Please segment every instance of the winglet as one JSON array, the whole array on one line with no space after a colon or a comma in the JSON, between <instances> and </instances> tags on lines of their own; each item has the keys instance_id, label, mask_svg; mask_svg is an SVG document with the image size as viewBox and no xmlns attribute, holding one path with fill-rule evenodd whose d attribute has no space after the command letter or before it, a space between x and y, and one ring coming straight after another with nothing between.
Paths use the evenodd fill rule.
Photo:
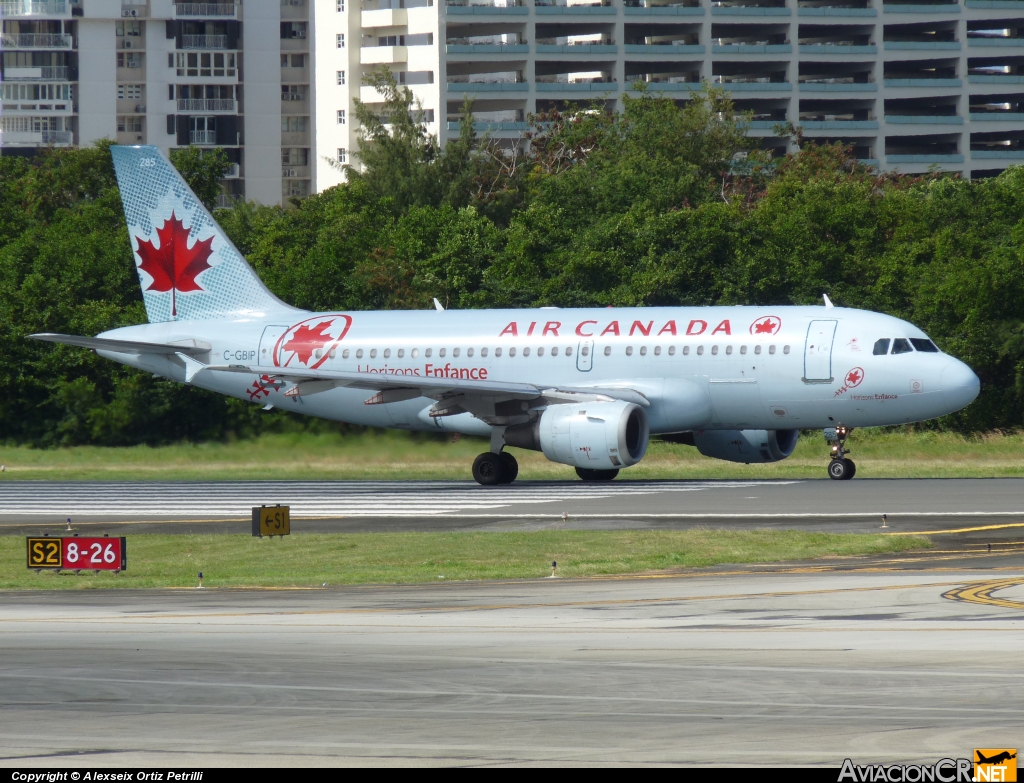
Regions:
<instances>
[{"instance_id":1,"label":"winglet","mask_svg":"<svg viewBox=\"0 0 1024 783\"><path fill-rule=\"evenodd\" d=\"M833 308L834 306L831 300L829 299L828 295L823 293L824 307L827 308Z\"/></svg>"},{"instance_id":2,"label":"winglet","mask_svg":"<svg viewBox=\"0 0 1024 783\"><path fill-rule=\"evenodd\" d=\"M437 298L436 297L432 299L436 310L439 311L444 311L445 309L441 304Z\"/></svg>"}]
</instances>

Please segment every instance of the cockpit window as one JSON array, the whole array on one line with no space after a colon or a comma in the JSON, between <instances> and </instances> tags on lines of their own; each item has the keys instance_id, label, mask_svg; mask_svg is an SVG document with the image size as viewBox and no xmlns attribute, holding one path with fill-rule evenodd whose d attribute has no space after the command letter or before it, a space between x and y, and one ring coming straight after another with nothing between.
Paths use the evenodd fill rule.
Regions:
<instances>
[{"instance_id":1,"label":"cockpit window","mask_svg":"<svg viewBox=\"0 0 1024 783\"><path fill-rule=\"evenodd\" d=\"M873 355L885 355L888 353L891 340L887 338L883 338L876 341L873 348Z\"/></svg>"},{"instance_id":2,"label":"cockpit window","mask_svg":"<svg viewBox=\"0 0 1024 783\"><path fill-rule=\"evenodd\" d=\"M915 349L920 352L938 353L940 351L935 344L929 339L915 338L910 338L910 341Z\"/></svg>"},{"instance_id":3,"label":"cockpit window","mask_svg":"<svg viewBox=\"0 0 1024 783\"><path fill-rule=\"evenodd\" d=\"M911 352L913 351L908 340L904 338L897 338L893 340L892 354L901 354Z\"/></svg>"}]
</instances>

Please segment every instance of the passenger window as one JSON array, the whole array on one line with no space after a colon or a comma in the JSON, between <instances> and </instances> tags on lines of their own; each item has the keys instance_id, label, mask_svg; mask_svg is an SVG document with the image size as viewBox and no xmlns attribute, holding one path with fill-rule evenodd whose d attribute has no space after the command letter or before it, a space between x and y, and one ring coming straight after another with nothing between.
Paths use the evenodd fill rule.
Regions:
<instances>
[{"instance_id":1,"label":"passenger window","mask_svg":"<svg viewBox=\"0 0 1024 783\"><path fill-rule=\"evenodd\" d=\"M356 352L356 358L359 359L363 358L364 353L362 349L358 349Z\"/></svg>"},{"instance_id":2,"label":"passenger window","mask_svg":"<svg viewBox=\"0 0 1024 783\"><path fill-rule=\"evenodd\" d=\"M762 346L759 345L755 346L754 351L755 355L760 355L761 353L761 347Z\"/></svg>"},{"instance_id":3,"label":"passenger window","mask_svg":"<svg viewBox=\"0 0 1024 783\"><path fill-rule=\"evenodd\" d=\"M329 357L333 360L336 356L336 348L332 347L329 351Z\"/></svg>"},{"instance_id":4,"label":"passenger window","mask_svg":"<svg viewBox=\"0 0 1024 783\"><path fill-rule=\"evenodd\" d=\"M748 346L744 345L740 347L740 354L742 355L746 355L747 351L747 347Z\"/></svg>"},{"instance_id":5,"label":"passenger window","mask_svg":"<svg viewBox=\"0 0 1024 783\"><path fill-rule=\"evenodd\" d=\"M495 349L495 357L501 357L502 353L502 349L499 347Z\"/></svg>"},{"instance_id":6,"label":"passenger window","mask_svg":"<svg viewBox=\"0 0 1024 783\"><path fill-rule=\"evenodd\" d=\"M453 358L455 358L459 357L460 353L460 348L454 348L453 351ZM443 352L442 350L442 354L443 356Z\"/></svg>"},{"instance_id":7,"label":"passenger window","mask_svg":"<svg viewBox=\"0 0 1024 783\"><path fill-rule=\"evenodd\" d=\"M350 355L350 353L349 349L345 349L342 354L342 358L344 359L348 359Z\"/></svg>"},{"instance_id":8,"label":"passenger window","mask_svg":"<svg viewBox=\"0 0 1024 783\"><path fill-rule=\"evenodd\" d=\"M527 358L530 354L530 349L531 348L527 347L523 349L523 356Z\"/></svg>"},{"instance_id":9,"label":"passenger window","mask_svg":"<svg viewBox=\"0 0 1024 783\"><path fill-rule=\"evenodd\" d=\"M904 338L897 338L893 340L892 355L907 353L913 351L908 340Z\"/></svg>"},{"instance_id":10,"label":"passenger window","mask_svg":"<svg viewBox=\"0 0 1024 783\"><path fill-rule=\"evenodd\" d=\"M377 353L377 349L371 349L370 352L370 358L376 358Z\"/></svg>"},{"instance_id":11,"label":"passenger window","mask_svg":"<svg viewBox=\"0 0 1024 783\"><path fill-rule=\"evenodd\" d=\"M405 353L404 349L398 349L397 354L398 358L403 358L405 354Z\"/></svg>"},{"instance_id":12,"label":"passenger window","mask_svg":"<svg viewBox=\"0 0 1024 783\"><path fill-rule=\"evenodd\" d=\"M439 357L444 358L446 354L446 349L442 347L439 351Z\"/></svg>"},{"instance_id":13,"label":"passenger window","mask_svg":"<svg viewBox=\"0 0 1024 783\"><path fill-rule=\"evenodd\" d=\"M467 357L473 357L474 353L474 349L472 348L468 348L467 353Z\"/></svg>"},{"instance_id":14,"label":"passenger window","mask_svg":"<svg viewBox=\"0 0 1024 783\"><path fill-rule=\"evenodd\" d=\"M555 357L558 356L558 352L559 350L557 346L556 347L552 347L551 352L551 356Z\"/></svg>"},{"instance_id":15,"label":"passenger window","mask_svg":"<svg viewBox=\"0 0 1024 783\"><path fill-rule=\"evenodd\" d=\"M689 346L683 346L682 351L682 355L687 356L689 355L690 351L690 350Z\"/></svg>"},{"instance_id":16,"label":"passenger window","mask_svg":"<svg viewBox=\"0 0 1024 783\"><path fill-rule=\"evenodd\" d=\"M703 355L704 351L704 347L702 346L698 346L696 352L698 356Z\"/></svg>"},{"instance_id":17,"label":"passenger window","mask_svg":"<svg viewBox=\"0 0 1024 783\"><path fill-rule=\"evenodd\" d=\"M646 346L642 346L640 349L640 354L641 356L645 356L647 354L647 350Z\"/></svg>"},{"instance_id":18,"label":"passenger window","mask_svg":"<svg viewBox=\"0 0 1024 783\"><path fill-rule=\"evenodd\" d=\"M570 346L565 349L565 357L572 357L573 350ZM587 347L583 347L584 354L585 356L589 352Z\"/></svg>"},{"instance_id":19,"label":"passenger window","mask_svg":"<svg viewBox=\"0 0 1024 783\"><path fill-rule=\"evenodd\" d=\"M785 345L783 349L783 353L788 355L790 352L790 347L789 345Z\"/></svg>"},{"instance_id":20,"label":"passenger window","mask_svg":"<svg viewBox=\"0 0 1024 783\"><path fill-rule=\"evenodd\" d=\"M430 348L426 348L428 349L425 349L424 356L429 359L432 355L432 349Z\"/></svg>"},{"instance_id":21,"label":"passenger window","mask_svg":"<svg viewBox=\"0 0 1024 783\"><path fill-rule=\"evenodd\" d=\"M418 348L414 348L411 352L411 357L413 358L417 358L419 353L419 349Z\"/></svg>"},{"instance_id":22,"label":"passenger window","mask_svg":"<svg viewBox=\"0 0 1024 783\"><path fill-rule=\"evenodd\" d=\"M770 345L769 348L769 354L773 356L776 352L776 346L774 345Z\"/></svg>"},{"instance_id":23,"label":"passenger window","mask_svg":"<svg viewBox=\"0 0 1024 783\"><path fill-rule=\"evenodd\" d=\"M390 358L391 353L390 349L385 349L383 353L383 357L386 358Z\"/></svg>"},{"instance_id":24,"label":"passenger window","mask_svg":"<svg viewBox=\"0 0 1024 783\"><path fill-rule=\"evenodd\" d=\"M670 356L674 356L676 351L676 350L675 346L669 346L668 351L668 355Z\"/></svg>"},{"instance_id":25,"label":"passenger window","mask_svg":"<svg viewBox=\"0 0 1024 783\"><path fill-rule=\"evenodd\" d=\"M516 349L515 347L511 347L509 351L509 356L511 357L515 357L516 353Z\"/></svg>"},{"instance_id":26,"label":"passenger window","mask_svg":"<svg viewBox=\"0 0 1024 783\"><path fill-rule=\"evenodd\" d=\"M625 350L625 354L628 356L632 356L633 350L632 346L627 346Z\"/></svg>"},{"instance_id":27,"label":"passenger window","mask_svg":"<svg viewBox=\"0 0 1024 783\"><path fill-rule=\"evenodd\" d=\"M715 345L711 347L711 354L713 355L717 355L718 353L718 347L719 346Z\"/></svg>"},{"instance_id":28,"label":"passenger window","mask_svg":"<svg viewBox=\"0 0 1024 783\"><path fill-rule=\"evenodd\" d=\"M733 352L733 346L730 345L726 347L726 355L731 355Z\"/></svg>"},{"instance_id":29,"label":"passenger window","mask_svg":"<svg viewBox=\"0 0 1024 783\"><path fill-rule=\"evenodd\" d=\"M481 357L485 357L484 358L488 356L488 348L484 347L485 348L482 348L480 353Z\"/></svg>"},{"instance_id":30,"label":"passenger window","mask_svg":"<svg viewBox=\"0 0 1024 783\"><path fill-rule=\"evenodd\" d=\"M876 341L873 348L873 355L886 355L888 352L891 340L888 338L883 338Z\"/></svg>"},{"instance_id":31,"label":"passenger window","mask_svg":"<svg viewBox=\"0 0 1024 783\"><path fill-rule=\"evenodd\" d=\"M654 355L656 356L660 356L661 354L661 347L659 346L655 346L654 351Z\"/></svg>"},{"instance_id":32,"label":"passenger window","mask_svg":"<svg viewBox=\"0 0 1024 783\"><path fill-rule=\"evenodd\" d=\"M611 346L606 346L604 349L604 355L606 356L610 356L612 352L612 350ZM585 351L586 349L587 348L582 349ZM583 354L586 355L586 353Z\"/></svg>"},{"instance_id":33,"label":"passenger window","mask_svg":"<svg viewBox=\"0 0 1024 783\"><path fill-rule=\"evenodd\" d=\"M544 348L540 346L537 350L537 354L539 358L540 357L544 355Z\"/></svg>"},{"instance_id":34,"label":"passenger window","mask_svg":"<svg viewBox=\"0 0 1024 783\"><path fill-rule=\"evenodd\" d=\"M931 340L919 338L910 338L910 342L917 351L922 352L937 353L940 351Z\"/></svg>"}]
</instances>

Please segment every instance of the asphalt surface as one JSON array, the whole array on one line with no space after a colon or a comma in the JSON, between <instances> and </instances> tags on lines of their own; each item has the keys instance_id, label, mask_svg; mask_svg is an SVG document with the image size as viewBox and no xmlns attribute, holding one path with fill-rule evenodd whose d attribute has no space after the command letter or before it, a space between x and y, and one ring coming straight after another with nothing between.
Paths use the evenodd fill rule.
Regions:
<instances>
[{"instance_id":1,"label":"asphalt surface","mask_svg":"<svg viewBox=\"0 0 1024 783\"><path fill-rule=\"evenodd\" d=\"M0 482L0 533L21 535L66 529L69 517L76 532L108 532L113 535L146 532L249 532L252 505L281 503L292 507L293 532L444 531L457 530L528 530L564 527L596 529L647 528L676 529L708 524L735 527L770 527L872 533L880 527L883 512L890 530L904 532L999 527L1008 535L1024 534L1024 479L948 479L886 480L856 479L847 483L824 480L782 481L619 481L601 485L578 482L519 482L507 487L481 487L471 482L408 481L329 482Z\"/></svg>"},{"instance_id":2,"label":"asphalt surface","mask_svg":"<svg viewBox=\"0 0 1024 783\"><path fill-rule=\"evenodd\" d=\"M0 605L0 762L6 766L383 765L476 764L814 764L923 762L970 755L974 747L1019 747L1024 728L1018 695L1024 685L1024 554L1017 552L964 560L962 552L909 572L897 558L772 567L727 568L666 578L559 580L281 591L116 591L77 593L4 593Z\"/></svg>"}]
</instances>

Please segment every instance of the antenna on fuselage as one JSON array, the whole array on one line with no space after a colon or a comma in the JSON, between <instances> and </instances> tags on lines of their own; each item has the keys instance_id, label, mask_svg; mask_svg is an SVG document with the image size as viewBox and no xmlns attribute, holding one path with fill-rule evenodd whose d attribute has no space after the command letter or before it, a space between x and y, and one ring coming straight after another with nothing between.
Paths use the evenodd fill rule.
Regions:
<instances>
[{"instance_id":1,"label":"antenna on fuselage","mask_svg":"<svg viewBox=\"0 0 1024 783\"><path fill-rule=\"evenodd\" d=\"M827 295L823 293L824 307L827 308L833 308L834 306L832 302Z\"/></svg>"},{"instance_id":2,"label":"antenna on fuselage","mask_svg":"<svg viewBox=\"0 0 1024 783\"><path fill-rule=\"evenodd\" d=\"M444 311L445 309L441 304L437 298L436 297L432 299L436 310L439 311Z\"/></svg>"}]
</instances>

